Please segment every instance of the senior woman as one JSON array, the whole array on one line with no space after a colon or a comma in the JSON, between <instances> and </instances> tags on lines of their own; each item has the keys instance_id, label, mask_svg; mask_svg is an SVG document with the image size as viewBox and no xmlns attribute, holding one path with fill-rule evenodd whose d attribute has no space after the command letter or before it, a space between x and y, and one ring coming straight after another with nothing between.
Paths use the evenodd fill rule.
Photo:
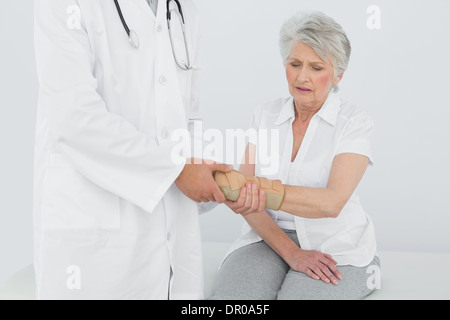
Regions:
<instances>
[{"instance_id":1,"label":"senior woman","mask_svg":"<svg viewBox=\"0 0 450 320\"><path fill-rule=\"evenodd\" d=\"M277 174L265 177L280 180L284 185L284 199L278 211L265 209L266 193L250 182L242 187L238 201L227 201L227 205L235 212L243 215L249 227L233 246L220 269L213 295L210 299L282 300L293 299L363 299L371 293L373 288L367 284L372 270L378 270L380 262L376 254L376 244L373 223L363 208L355 191L367 168L372 162L370 138L374 124L368 115L351 104L344 101L336 94L339 84L348 65L351 49L349 41L341 26L328 16L318 12L295 15L284 24L281 31L280 45L291 98L273 101L255 111L253 126L256 130L267 129L279 130L280 144L280 166ZM256 141L249 143L240 172L249 176L260 176L264 175L259 165L254 165L258 146Z\"/></svg>"}]
</instances>

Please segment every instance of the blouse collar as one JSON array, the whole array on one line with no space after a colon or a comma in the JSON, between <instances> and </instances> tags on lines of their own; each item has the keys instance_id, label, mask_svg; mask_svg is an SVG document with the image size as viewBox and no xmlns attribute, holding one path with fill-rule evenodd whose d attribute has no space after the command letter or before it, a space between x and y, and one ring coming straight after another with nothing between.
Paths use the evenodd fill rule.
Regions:
<instances>
[{"instance_id":1,"label":"blouse collar","mask_svg":"<svg viewBox=\"0 0 450 320\"><path fill-rule=\"evenodd\" d=\"M336 93L330 92L324 104L321 108L316 115L321 118L325 121L334 126L336 125L337 118L340 110L341 100ZM288 120L295 119L294 101L292 97L283 105L278 118L275 124L280 125Z\"/></svg>"}]
</instances>

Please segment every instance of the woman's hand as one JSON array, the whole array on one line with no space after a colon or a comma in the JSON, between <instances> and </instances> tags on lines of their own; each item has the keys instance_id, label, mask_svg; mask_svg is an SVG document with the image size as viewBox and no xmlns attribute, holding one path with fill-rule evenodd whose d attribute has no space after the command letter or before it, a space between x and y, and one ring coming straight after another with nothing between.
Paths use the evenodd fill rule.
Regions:
<instances>
[{"instance_id":1,"label":"woman's hand","mask_svg":"<svg viewBox=\"0 0 450 320\"><path fill-rule=\"evenodd\" d=\"M232 211L245 217L246 216L253 213L264 212L265 208L266 196L264 191L258 189L258 185L249 183L241 189L240 197L236 202L228 200L224 202Z\"/></svg>"},{"instance_id":2,"label":"woman's hand","mask_svg":"<svg viewBox=\"0 0 450 320\"><path fill-rule=\"evenodd\" d=\"M321 280L326 283L332 283L337 286L338 280L342 280L344 278L336 267L337 263L330 255L315 251L307 251L297 247L290 255L289 259L284 259L294 271L303 273L316 280Z\"/></svg>"}]
</instances>

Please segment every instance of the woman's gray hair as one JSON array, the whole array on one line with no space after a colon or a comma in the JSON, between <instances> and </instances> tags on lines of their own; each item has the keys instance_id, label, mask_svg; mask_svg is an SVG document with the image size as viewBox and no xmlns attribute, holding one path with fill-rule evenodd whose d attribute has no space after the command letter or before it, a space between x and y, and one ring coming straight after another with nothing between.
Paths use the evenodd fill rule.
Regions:
<instances>
[{"instance_id":1,"label":"woman's gray hair","mask_svg":"<svg viewBox=\"0 0 450 320\"><path fill-rule=\"evenodd\" d=\"M334 68L334 76L338 76L342 75L348 66L351 53L351 45L344 30L341 25L331 18L320 12L312 12L308 13L298 13L283 24L280 34L280 49L284 64L286 64L291 52L293 45L300 41L306 45L310 46L323 61L331 63ZM333 85L333 90L338 91L338 87Z\"/></svg>"}]
</instances>

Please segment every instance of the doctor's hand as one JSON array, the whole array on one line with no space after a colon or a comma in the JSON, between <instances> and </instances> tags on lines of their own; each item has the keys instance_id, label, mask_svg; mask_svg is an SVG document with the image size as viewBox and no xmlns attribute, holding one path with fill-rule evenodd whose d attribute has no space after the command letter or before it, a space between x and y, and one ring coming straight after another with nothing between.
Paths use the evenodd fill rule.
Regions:
<instances>
[{"instance_id":1,"label":"doctor's hand","mask_svg":"<svg viewBox=\"0 0 450 320\"><path fill-rule=\"evenodd\" d=\"M240 196L236 202L230 200L226 200L225 203L232 211L245 217L250 214L257 213L265 211L266 200L266 196L264 191L259 189L257 184L253 184L249 182L241 190Z\"/></svg>"},{"instance_id":2,"label":"doctor's hand","mask_svg":"<svg viewBox=\"0 0 450 320\"><path fill-rule=\"evenodd\" d=\"M221 164L212 161L206 162L200 159L189 159L183 170L175 182L180 191L192 200L198 203L201 202L214 202L223 203L227 200L224 195L217 185L213 177L214 173L218 171L226 173L232 171L233 167L229 165Z\"/></svg>"}]
</instances>

